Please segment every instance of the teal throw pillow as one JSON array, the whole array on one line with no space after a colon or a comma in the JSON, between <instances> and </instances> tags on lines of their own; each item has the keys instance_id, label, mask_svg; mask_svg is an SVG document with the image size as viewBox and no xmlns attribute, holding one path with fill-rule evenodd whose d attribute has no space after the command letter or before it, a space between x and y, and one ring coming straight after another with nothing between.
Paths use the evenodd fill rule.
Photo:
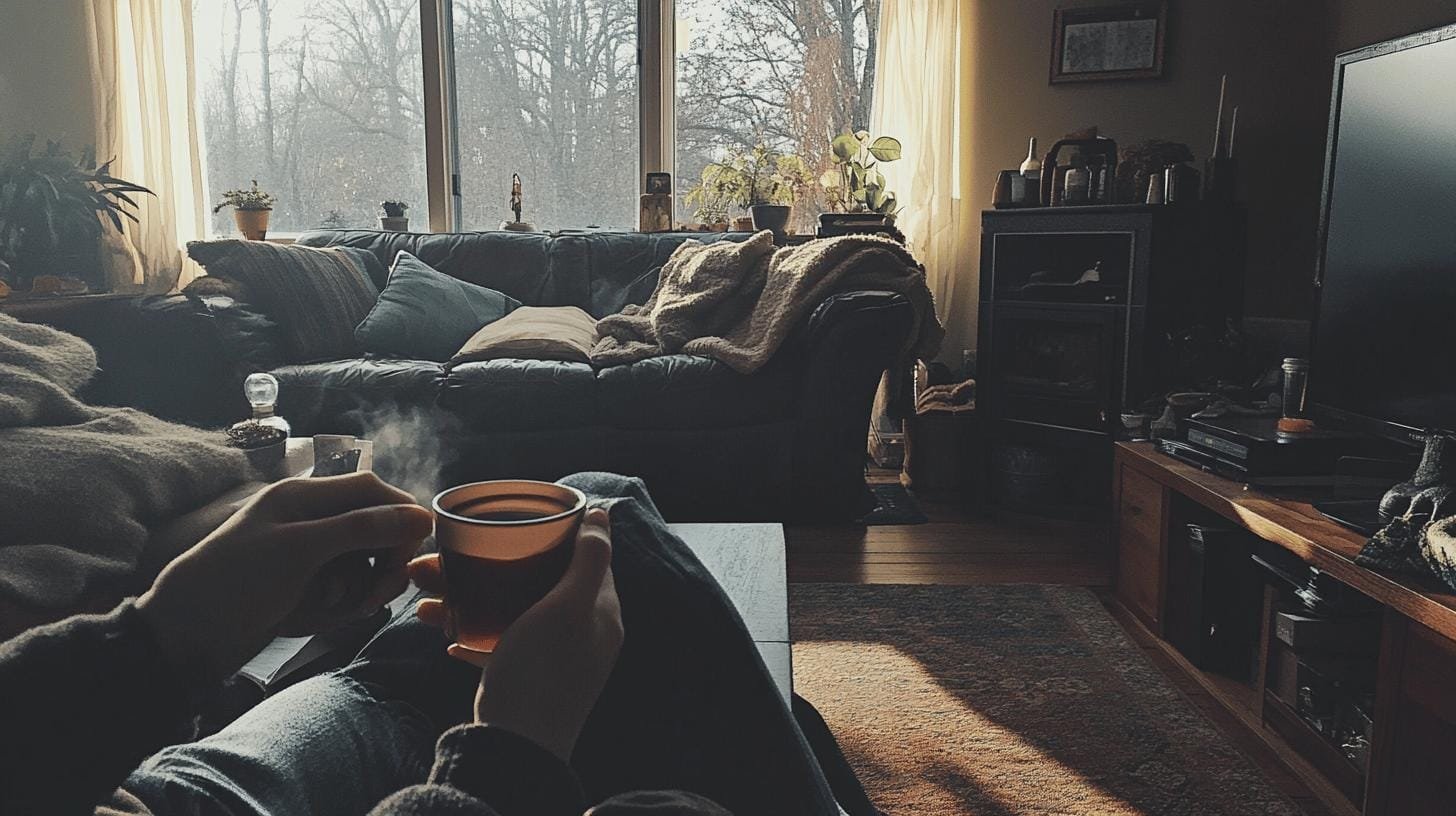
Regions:
<instances>
[{"instance_id":1,"label":"teal throw pillow","mask_svg":"<svg viewBox=\"0 0 1456 816\"><path fill-rule=\"evenodd\" d=\"M481 328L507 315L522 304L506 294L457 279L436 270L407 252L400 252L395 259L387 282L373 308L355 330L355 338L365 352L381 356L446 362Z\"/></svg>"}]
</instances>

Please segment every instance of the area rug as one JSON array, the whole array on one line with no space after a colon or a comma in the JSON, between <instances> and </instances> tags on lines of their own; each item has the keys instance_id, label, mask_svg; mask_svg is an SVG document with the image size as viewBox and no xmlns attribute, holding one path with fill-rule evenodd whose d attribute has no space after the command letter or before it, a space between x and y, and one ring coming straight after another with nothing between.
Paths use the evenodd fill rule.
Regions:
<instances>
[{"instance_id":1,"label":"area rug","mask_svg":"<svg viewBox=\"0 0 1456 816\"><path fill-rule=\"evenodd\" d=\"M954 587L881 585L794 584L790 596L795 690L820 709L877 807L889 814L934 814L942 816L1296 816L1302 811L1284 796L1160 674L1090 592L1082 588L1030 585Z\"/></svg>"},{"instance_id":2,"label":"area rug","mask_svg":"<svg viewBox=\"0 0 1456 816\"><path fill-rule=\"evenodd\" d=\"M877 502L877 507L857 522L867 526L888 525L911 525L927 523L928 518L921 510L913 495L903 486L897 483L870 484L870 489Z\"/></svg>"}]
</instances>

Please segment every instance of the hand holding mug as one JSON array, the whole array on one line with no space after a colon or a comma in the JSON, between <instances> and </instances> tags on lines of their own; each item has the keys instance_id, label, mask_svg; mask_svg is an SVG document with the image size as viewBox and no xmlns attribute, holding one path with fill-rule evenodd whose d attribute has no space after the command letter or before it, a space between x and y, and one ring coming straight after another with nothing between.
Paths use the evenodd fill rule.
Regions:
<instances>
[{"instance_id":1,"label":"hand holding mug","mask_svg":"<svg viewBox=\"0 0 1456 816\"><path fill-rule=\"evenodd\" d=\"M450 654L485 665L476 700L476 721L505 728L530 739L567 761L581 729L612 670L623 639L621 613L611 569L611 548L608 514L600 508L587 511L575 538L571 559L561 580L542 598L506 628L490 656L452 645ZM443 594L445 587L438 554L415 559L409 566L410 577L424 590ZM416 613L423 621L446 628L452 614L447 600L421 600Z\"/></svg>"}]
</instances>

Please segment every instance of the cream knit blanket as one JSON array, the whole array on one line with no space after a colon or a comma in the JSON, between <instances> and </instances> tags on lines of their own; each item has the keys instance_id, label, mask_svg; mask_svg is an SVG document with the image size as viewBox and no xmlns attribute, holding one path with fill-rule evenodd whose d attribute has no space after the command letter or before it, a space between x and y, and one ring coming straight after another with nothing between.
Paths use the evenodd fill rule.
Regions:
<instances>
[{"instance_id":1,"label":"cream knit blanket","mask_svg":"<svg viewBox=\"0 0 1456 816\"><path fill-rule=\"evenodd\" d=\"M152 528L197 508L244 481L249 471L244 453L224 446L221 434L169 423L132 409L91 407L74 396L96 371L96 353L84 340L54 329L0 314L0 610L30 609L70 611L112 601L137 590L135 573ZM0 631L10 630L9 621L0 620Z\"/></svg>"},{"instance_id":2,"label":"cream knit blanket","mask_svg":"<svg viewBox=\"0 0 1456 816\"><path fill-rule=\"evenodd\" d=\"M717 359L740 373L752 373L767 363L791 332L819 304L833 294L858 290L885 290L905 295L914 309L914 326L904 352L924 359L936 355L945 332L935 316L933 299L922 270L901 244L881 237L846 236L774 250L771 233L764 231L741 243L723 242L707 245L689 239L677 248L662 269L656 289L645 305L632 305L597 322L599 338L590 355L593 365L610 366L673 353L697 354Z\"/></svg>"}]
</instances>

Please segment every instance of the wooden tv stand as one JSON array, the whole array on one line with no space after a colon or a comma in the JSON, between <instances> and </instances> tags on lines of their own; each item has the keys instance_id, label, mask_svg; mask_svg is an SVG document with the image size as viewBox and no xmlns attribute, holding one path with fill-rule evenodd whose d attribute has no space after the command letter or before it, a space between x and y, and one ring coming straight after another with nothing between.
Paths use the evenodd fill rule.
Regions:
<instances>
[{"instance_id":1,"label":"wooden tv stand","mask_svg":"<svg viewBox=\"0 0 1456 816\"><path fill-rule=\"evenodd\" d=\"M1373 816L1419 816L1456 813L1456 594L1358 566L1354 560L1365 538L1325 518L1306 503L1272 497L1158 453L1151 443L1118 443L1115 448L1113 483L1113 539L1116 551L1116 599L1209 694L1271 747L1334 813ZM1266 589L1257 681L1251 684L1195 668L1162 638L1167 598L1170 537L1184 534L1188 523L1222 520L1283 548L1383 606L1368 773L1358 779L1358 770L1266 689L1275 591Z\"/></svg>"}]
</instances>

